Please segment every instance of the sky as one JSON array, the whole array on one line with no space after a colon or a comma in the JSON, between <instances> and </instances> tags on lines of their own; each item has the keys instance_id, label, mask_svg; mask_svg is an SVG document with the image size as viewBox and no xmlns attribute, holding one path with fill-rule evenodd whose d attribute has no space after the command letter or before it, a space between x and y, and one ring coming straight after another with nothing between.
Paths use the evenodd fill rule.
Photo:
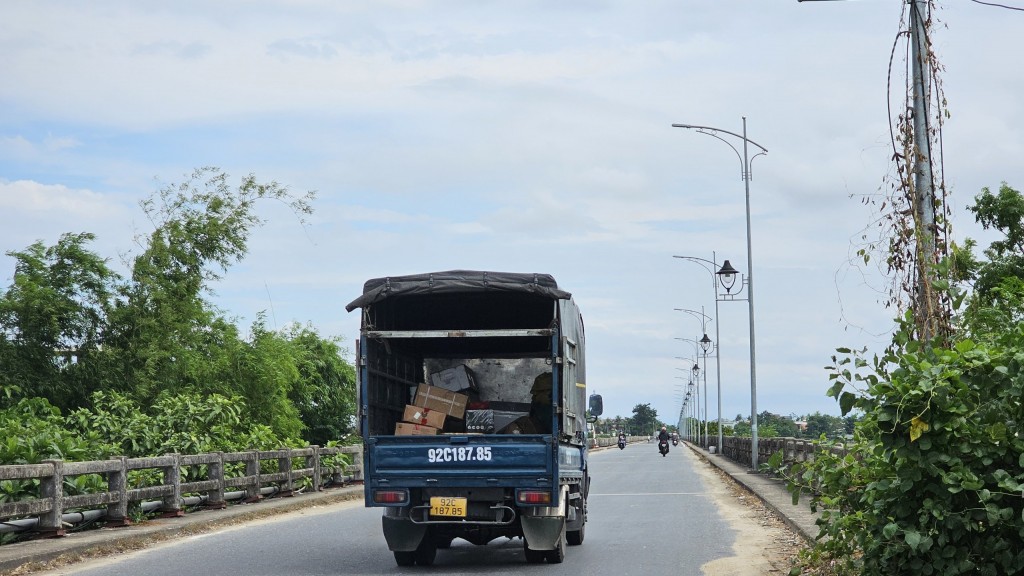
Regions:
<instances>
[{"instance_id":1,"label":"sky","mask_svg":"<svg viewBox=\"0 0 1024 576\"><path fill-rule=\"evenodd\" d=\"M351 360L360 315L343 310L370 278L455 269L550 273L576 299L586 324L589 391L603 394L606 416L630 416L637 404L650 404L666 423L677 420L695 351L704 326L684 309L706 312L722 369L710 354L700 392L712 419L717 416L719 380L723 418L750 415L751 389L749 301L716 302L710 271L677 255L729 263L753 279L756 410L786 415L839 414L825 369L837 347L884 349L895 313L883 306L887 281L874 264L857 260L856 249L879 235L870 201L883 198L894 171L889 121L903 109L907 43L900 34L903 3L890 1L698 0L435 1L431 0L94 1L10 0L0 5L0 251L21 250L37 240L52 246L64 232L95 232L92 248L118 270L152 228L138 202L204 166L220 167L237 183L247 174L286 185L297 194L316 190L315 212L304 225L280 203L259 206L266 224L253 233L246 259L228 270L211 299L245 329L263 312L272 328L307 322L326 336L340 336ZM933 35L949 117L943 128L942 152L955 240L991 238L966 209L983 187L1024 187L1024 73L1019 65L1024 12L963 0L940 0ZM747 139L769 151L753 160L749 190L753 274L748 266L745 191L740 158L725 142L672 124L706 125L742 135L746 118ZM0 255L0 288L10 286L14 260ZM741 139L722 133L727 142L743 151Z\"/></svg>"}]
</instances>

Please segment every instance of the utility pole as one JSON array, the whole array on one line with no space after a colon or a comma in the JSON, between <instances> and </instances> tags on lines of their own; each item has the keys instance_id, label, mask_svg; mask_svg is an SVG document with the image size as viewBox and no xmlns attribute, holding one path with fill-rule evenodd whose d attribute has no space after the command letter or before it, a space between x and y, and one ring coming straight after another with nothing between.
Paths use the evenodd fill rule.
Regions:
<instances>
[{"instance_id":1,"label":"utility pole","mask_svg":"<svg viewBox=\"0 0 1024 576\"><path fill-rule=\"evenodd\" d=\"M931 93L927 62L930 54L930 44L925 27L928 0L910 0L910 18L912 73L913 159L906 159L908 163L913 165L913 194L918 252L917 271L917 289L914 301L914 314L921 341L928 341L938 335L938 316L941 312L932 284L936 264L934 187L933 183L929 126Z\"/></svg>"},{"instance_id":2,"label":"utility pole","mask_svg":"<svg viewBox=\"0 0 1024 576\"><path fill-rule=\"evenodd\" d=\"M904 162L908 172L901 175L906 180L900 184L909 191L910 208L913 212L914 268L914 279L904 287L909 293L918 340L926 342L944 334L947 314L933 284L938 270L936 209L930 129L932 88L930 71L931 43L928 33L932 0L903 0L909 8L909 20L911 51L911 102L908 113L910 125L909 130L901 132L904 149ZM799 2L832 0L797 0Z\"/></svg>"}]
</instances>

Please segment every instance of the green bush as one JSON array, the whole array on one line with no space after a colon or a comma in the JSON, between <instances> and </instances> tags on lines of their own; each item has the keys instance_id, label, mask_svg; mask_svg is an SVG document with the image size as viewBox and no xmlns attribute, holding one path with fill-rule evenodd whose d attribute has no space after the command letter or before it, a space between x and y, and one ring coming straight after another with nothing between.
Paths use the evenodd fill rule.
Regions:
<instances>
[{"instance_id":1,"label":"green bush","mask_svg":"<svg viewBox=\"0 0 1024 576\"><path fill-rule=\"evenodd\" d=\"M79 408L64 418L57 409L41 398L23 399L0 413L0 464L33 464L49 459L72 461L100 460L116 456L147 457L171 453L196 454L219 451L269 450L286 446L301 447L306 444L298 439L280 439L267 426L243 422L244 403L238 398L228 398L215 394L204 397L194 393L160 395L147 411L120 393L103 391L92 394L92 408ZM39 480L0 481L0 503L38 497ZM65 478L64 491L69 495L106 490L105 481L98 474ZM154 485L162 481L161 473L155 469L129 472L128 485L134 487ZM206 466L196 466L183 469L183 480L190 481L207 477ZM228 477L244 474L244 465L231 465L225 472ZM267 471L273 471L276 463L268 462Z\"/></svg>"},{"instance_id":2,"label":"green bush","mask_svg":"<svg viewBox=\"0 0 1024 576\"><path fill-rule=\"evenodd\" d=\"M811 491L812 505L822 510L821 535L829 538L820 546L830 557L840 560L848 573L876 575L911 574L959 575L964 574L1016 574L1024 571L1024 491L1024 441L1017 432L1024 423L1024 329L1018 327L990 343L980 344L964 339L950 348L934 348L906 341L901 352L874 361L873 367L854 353L835 365L836 386L832 390L845 407L861 409L865 413L845 456L823 450L814 461L798 467L789 482L795 497ZM862 396L842 390L850 385L864 387Z\"/></svg>"}]
</instances>

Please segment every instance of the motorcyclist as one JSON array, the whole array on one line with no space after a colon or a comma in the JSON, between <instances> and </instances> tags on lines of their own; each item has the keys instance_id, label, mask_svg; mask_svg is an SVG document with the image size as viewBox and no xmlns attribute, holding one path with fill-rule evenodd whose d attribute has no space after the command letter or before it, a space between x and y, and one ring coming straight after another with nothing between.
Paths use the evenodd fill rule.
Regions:
<instances>
[{"instance_id":1,"label":"motorcyclist","mask_svg":"<svg viewBox=\"0 0 1024 576\"><path fill-rule=\"evenodd\" d=\"M660 431L658 435L658 440L659 450L664 457L669 451L669 441L670 435L667 430L667 429L664 425Z\"/></svg>"},{"instance_id":2,"label":"motorcyclist","mask_svg":"<svg viewBox=\"0 0 1024 576\"><path fill-rule=\"evenodd\" d=\"M627 440L626 439L626 434L623 432L619 432L618 436L618 440L623 441Z\"/></svg>"}]
</instances>

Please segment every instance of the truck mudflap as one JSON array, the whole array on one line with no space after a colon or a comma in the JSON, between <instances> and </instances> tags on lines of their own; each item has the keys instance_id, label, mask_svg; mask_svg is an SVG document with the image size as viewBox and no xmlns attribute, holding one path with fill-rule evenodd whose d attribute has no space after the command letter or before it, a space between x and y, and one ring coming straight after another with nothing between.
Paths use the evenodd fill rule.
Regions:
<instances>
[{"instance_id":1,"label":"truck mudflap","mask_svg":"<svg viewBox=\"0 0 1024 576\"><path fill-rule=\"evenodd\" d=\"M382 530L389 550L397 552L412 552L416 551L427 532L427 526L411 522L408 513L408 509L398 508L387 508L382 518Z\"/></svg>"},{"instance_id":2,"label":"truck mudflap","mask_svg":"<svg viewBox=\"0 0 1024 576\"><path fill-rule=\"evenodd\" d=\"M551 507L538 507L530 509L523 509L520 518L526 546L529 550L540 551L548 551L555 550L564 545L567 519L565 513L568 496L568 488L563 485L561 492L560 505Z\"/></svg>"}]
</instances>

